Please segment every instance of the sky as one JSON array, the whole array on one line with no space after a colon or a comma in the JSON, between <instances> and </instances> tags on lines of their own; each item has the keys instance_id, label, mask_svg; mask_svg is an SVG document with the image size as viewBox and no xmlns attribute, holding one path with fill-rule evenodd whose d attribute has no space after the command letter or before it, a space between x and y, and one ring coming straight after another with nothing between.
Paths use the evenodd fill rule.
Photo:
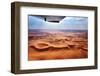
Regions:
<instances>
[{"instance_id":1,"label":"sky","mask_svg":"<svg viewBox=\"0 0 100 76\"><path fill-rule=\"evenodd\" d=\"M61 29L65 29L68 30L66 29L71 30L87 30L88 28L88 18L86 17L81 17L69 16L71 17L67 16L58 23L50 22L48 22L41 18L38 17L40 16L35 16L29 15L28 18L28 28L31 29L59 29L57 30Z\"/></svg>"}]
</instances>

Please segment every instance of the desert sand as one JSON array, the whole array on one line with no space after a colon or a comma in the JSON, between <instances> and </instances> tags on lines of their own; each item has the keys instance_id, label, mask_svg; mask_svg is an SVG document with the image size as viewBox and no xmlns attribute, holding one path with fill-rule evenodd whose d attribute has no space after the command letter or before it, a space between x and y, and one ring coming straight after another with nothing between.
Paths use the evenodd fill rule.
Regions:
<instances>
[{"instance_id":1,"label":"desert sand","mask_svg":"<svg viewBox=\"0 0 100 76\"><path fill-rule=\"evenodd\" d=\"M29 32L28 41L28 58L29 62L31 60L48 60L63 59L71 59L88 58L88 43L87 32L61 32L55 31L57 32L45 32L39 33L33 32Z\"/></svg>"}]
</instances>

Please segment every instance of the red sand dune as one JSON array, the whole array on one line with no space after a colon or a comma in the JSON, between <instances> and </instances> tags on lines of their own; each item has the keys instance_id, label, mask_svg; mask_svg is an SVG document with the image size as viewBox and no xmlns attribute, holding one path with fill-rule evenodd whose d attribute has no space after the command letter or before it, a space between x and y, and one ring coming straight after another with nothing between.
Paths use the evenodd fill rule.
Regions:
<instances>
[{"instance_id":1,"label":"red sand dune","mask_svg":"<svg viewBox=\"0 0 100 76\"><path fill-rule=\"evenodd\" d=\"M34 37L30 36L32 37L29 36L28 52L28 60L45 60L60 59L74 59L83 58L87 58L88 56L88 49L87 45L88 46L87 42L87 38L85 38L85 35L83 38L83 36L84 35L86 34L78 33L78 35L75 33L64 33L62 34L58 32L59 33L53 34L55 33L51 33L46 36L42 37L34 36L36 37L32 36ZM82 35L82 38L81 36L79 38L79 34L80 35Z\"/></svg>"}]
</instances>

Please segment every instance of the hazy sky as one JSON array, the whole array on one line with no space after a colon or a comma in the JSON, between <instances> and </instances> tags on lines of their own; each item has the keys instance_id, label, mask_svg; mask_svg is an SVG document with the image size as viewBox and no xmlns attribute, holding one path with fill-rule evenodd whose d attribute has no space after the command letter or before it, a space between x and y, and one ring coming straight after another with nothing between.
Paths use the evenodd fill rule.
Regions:
<instances>
[{"instance_id":1,"label":"hazy sky","mask_svg":"<svg viewBox=\"0 0 100 76\"><path fill-rule=\"evenodd\" d=\"M66 29L79 30L87 30L88 28L88 18L86 17L67 17L67 16L58 23L49 22L45 21L42 19L36 16L28 16L28 25L29 29Z\"/></svg>"}]
</instances>

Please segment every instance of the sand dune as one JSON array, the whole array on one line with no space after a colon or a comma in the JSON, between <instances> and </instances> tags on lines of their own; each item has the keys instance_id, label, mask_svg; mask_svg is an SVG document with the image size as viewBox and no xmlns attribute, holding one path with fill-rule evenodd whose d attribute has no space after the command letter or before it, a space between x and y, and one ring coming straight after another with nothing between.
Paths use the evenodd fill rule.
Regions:
<instances>
[{"instance_id":1,"label":"sand dune","mask_svg":"<svg viewBox=\"0 0 100 76\"><path fill-rule=\"evenodd\" d=\"M38 35L34 33L29 34L28 52L28 60L47 60L51 59L49 60L56 59L74 59L83 58L87 58L88 56L88 49L87 45L88 47L87 33L83 32L79 33L81 32L57 32L53 33L55 32L50 32L49 34L49 32L45 34L45 32L41 33L43 34L39 33Z\"/></svg>"}]
</instances>

